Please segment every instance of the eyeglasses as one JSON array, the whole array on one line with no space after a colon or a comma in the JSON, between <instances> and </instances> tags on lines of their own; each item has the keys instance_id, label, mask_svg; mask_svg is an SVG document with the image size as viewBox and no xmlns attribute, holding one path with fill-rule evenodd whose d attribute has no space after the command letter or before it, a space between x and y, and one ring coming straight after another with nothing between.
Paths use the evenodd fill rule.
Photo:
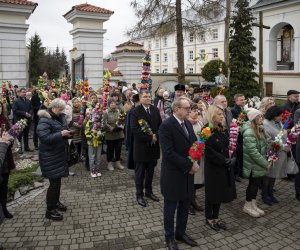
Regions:
<instances>
[{"instance_id":1,"label":"eyeglasses","mask_svg":"<svg viewBox=\"0 0 300 250\"><path fill-rule=\"evenodd\" d=\"M186 107L179 107L184 109L187 110L191 110L191 107L190 106Z\"/></svg>"}]
</instances>

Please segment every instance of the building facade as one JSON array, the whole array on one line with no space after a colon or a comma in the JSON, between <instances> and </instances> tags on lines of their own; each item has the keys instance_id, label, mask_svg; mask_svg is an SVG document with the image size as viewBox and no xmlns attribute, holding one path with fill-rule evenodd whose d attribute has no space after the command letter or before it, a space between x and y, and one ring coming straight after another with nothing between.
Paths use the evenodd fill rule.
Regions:
<instances>
[{"instance_id":1,"label":"building facade","mask_svg":"<svg viewBox=\"0 0 300 250\"><path fill-rule=\"evenodd\" d=\"M224 60L224 36L225 26L224 21L221 20L205 24L204 29L201 33L196 33L184 31L183 35L184 39L184 57L185 73L190 74L199 74L206 63L211 60ZM177 59L176 32L160 37L148 37L140 38L134 41L144 45L144 49L150 49L152 57L152 65L151 69L152 73L177 73L178 66Z\"/></svg>"}]
</instances>

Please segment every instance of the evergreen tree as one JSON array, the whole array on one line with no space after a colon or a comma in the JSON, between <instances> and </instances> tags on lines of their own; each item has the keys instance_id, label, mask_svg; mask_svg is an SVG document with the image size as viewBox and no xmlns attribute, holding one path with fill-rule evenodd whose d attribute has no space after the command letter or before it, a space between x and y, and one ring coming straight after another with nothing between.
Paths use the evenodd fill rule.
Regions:
<instances>
[{"instance_id":1,"label":"evergreen tree","mask_svg":"<svg viewBox=\"0 0 300 250\"><path fill-rule=\"evenodd\" d=\"M254 45L254 41L255 39L252 35L252 24L254 20L252 13L249 7L249 0L237 0L235 7L236 11L232 18L231 28L230 33L230 42L229 46L230 58L229 64L230 70L230 97L237 93L243 93L246 97L259 96L260 92L259 84L254 78L258 76L254 71L257 63L255 58L252 54L256 49Z\"/></svg>"},{"instance_id":2,"label":"evergreen tree","mask_svg":"<svg viewBox=\"0 0 300 250\"><path fill-rule=\"evenodd\" d=\"M37 80L39 76L43 74L43 70L41 66L41 60L42 60L44 56L44 52L45 48L42 46L42 42L40 37L39 35L35 33L29 40L28 49L30 49L29 60L29 73L30 81L34 83L36 83Z\"/></svg>"},{"instance_id":3,"label":"evergreen tree","mask_svg":"<svg viewBox=\"0 0 300 250\"><path fill-rule=\"evenodd\" d=\"M64 72L64 76L67 76L68 74L69 65L67 59L67 57L64 50L62 48L61 53L60 61L61 69L64 70L65 74Z\"/></svg>"}]
</instances>

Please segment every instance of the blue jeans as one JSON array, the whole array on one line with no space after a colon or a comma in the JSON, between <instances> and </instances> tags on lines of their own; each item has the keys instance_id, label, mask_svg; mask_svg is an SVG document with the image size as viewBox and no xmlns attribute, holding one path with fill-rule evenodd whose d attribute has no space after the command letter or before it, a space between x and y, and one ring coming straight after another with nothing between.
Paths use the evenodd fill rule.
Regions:
<instances>
[{"instance_id":1,"label":"blue jeans","mask_svg":"<svg viewBox=\"0 0 300 250\"><path fill-rule=\"evenodd\" d=\"M177 209L176 231L175 232L176 236L183 236L185 233L187 224L189 208L190 206L190 201L189 199L182 201L170 201L165 199L164 202L164 222L165 236L166 240L170 239L174 239L174 221L176 209Z\"/></svg>"},{"instance_id":2,"label":"blue jeans","mask_svg":"<svg viewBox=\"0 0 300 250\"><path fill-rule=\"evenodd\" d=\"M90 145L88 145L88 154L90 170L92 171L99 170L100 166L101 149L101 145L100 145L97 147L93 147Z\"/></svg>"}]
</instances>

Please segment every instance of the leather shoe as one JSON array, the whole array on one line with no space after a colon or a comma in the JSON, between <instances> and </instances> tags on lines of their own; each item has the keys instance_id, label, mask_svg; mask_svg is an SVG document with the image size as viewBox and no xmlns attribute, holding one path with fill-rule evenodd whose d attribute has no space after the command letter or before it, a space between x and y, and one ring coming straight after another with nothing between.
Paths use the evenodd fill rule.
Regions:
<instances>
[{"instance_id":1,"label":"leather shoe","mask_svg":"<svg viewBox=\"0 0 300 250\"><path fill-rule=\"evenodd\" d=\"M199 212L204 211L203 207L200 206L196 203L191 203L192 207L197 211Z\"/></svg>"},{"instance_id":2,"label":"leather shoe","mask_svg":"<svg viewBox=\"0 0 300 250\"><path fill-rule=\"evenodd\" d=\"M194 246L198 246L198 243L194 240L190 238L187 234L185 234L181 236L175 236L175 239L182 242L186 243L186 244L191 246L194 247Z\"/></svg>"},{"instance_id":3,"label":"leather shoe","mask_svg":"<svg viewBox=\"0 0 300 250\"><path fill-rule=\"evenodd\" d=\"M206 218L206 225L207 225L212 229L216 231L219 231L220 229L220 228L217 223L213 221L214 222L209 222Z\"/></svg>"},{"instance_id":4,"label":"leather shoe","mask_svg":"<svg viewBox=\"0 0 300 250\"><path fill-rule=\"evenodd\" d=\"M174 239L168 239L167 241L166 239L166 244L168 249L171 250L178 250L178 248L177 244Z\"/></svg>"},{"instance_id":5,"label":"leather shoe","mask_svg":"<svg viewBox=\"0 0 300 250\"><path fill-rule=\"evenodd\" d=\"M63 211L63 212L67 211L67 206L66 206L60 202L59 201L56 205L56 207L59 211Z\"/></svg>"},{"instance_id":6,"label":"leather shoe","mask_svg":"<svg viewBox=\"0 0 300 250\"><path fill-rule=\"evenodd\" d=\"M153 194L146 194L145 196L150 199L157 202L159 201L159 198Z\"/></svg>"},{"instance_id":7,"label":"leather shoe","mask_svg":"<svg viewBox=\"0 0 300 250\"><path fill-rule=\"evenodd\" d=\"M147 204L143 197L139 197L138 196L137 201L140 206L146 207L147 205Z\"/></svg>"},{"instance_id":8,"label":"leather shoe","mask_svg":"<svg viewBox=\"0 0 300 250\"><path fill-rule=\"evenodd\" d=\"M196 214L195 210L193 206L190 206L189 209L189 214L192 215L196 215Z\"/></svg>"},{"instance_id":9,"label":"leather shoe","mask_svg":"<svg viewBox=\"0 0 300 250\"><path fill-rule=\"evenodd\" d=\"M300 195L295 197L297 198L296 199L299 201L300 201Z\"/></svg>"},{"instance_id":10,"label":"leather shoe","mask_svg":"<svg viewBox=\"0 0 300 250\"><path fill-rule=\"evenodd\" d=\"M236 183L237 182L241 182L241 180L237 175L235 178Z\"/></svg>"},{"instance_id":11,"label":"leather shoe","mask_svg":"<svg viewBox=\"0 0 300 250\"><path fill-rule=\"evenodd\" d=\"M57 210L47 210L46 213L45 217L48 219L54 220L55 221L59 221L63 220L63 215L57 212Z\"/></svg>"},{"instance_id":12,"label":"leather shoe","mask_svg":"<svg viewBox=\"0 0 300 250\"><path fill-rule=\"evenodd\" d=\"M3 210L4 217L8 219L12 219L13 217L13 215L8 211L6 207L4 207Z\"/></svg>"},{"instance_id":13,"label":"leather shoe","mask_svg":"<svg viewBox=\"0 0 300 250\"><path fill-rule=\"evenodd\" d=\"M224 222L220 220L216 222L217 226L221 229L223 230L227 230L227 226L226 226L225 222Z\"/></svg>"}]
</instances>

